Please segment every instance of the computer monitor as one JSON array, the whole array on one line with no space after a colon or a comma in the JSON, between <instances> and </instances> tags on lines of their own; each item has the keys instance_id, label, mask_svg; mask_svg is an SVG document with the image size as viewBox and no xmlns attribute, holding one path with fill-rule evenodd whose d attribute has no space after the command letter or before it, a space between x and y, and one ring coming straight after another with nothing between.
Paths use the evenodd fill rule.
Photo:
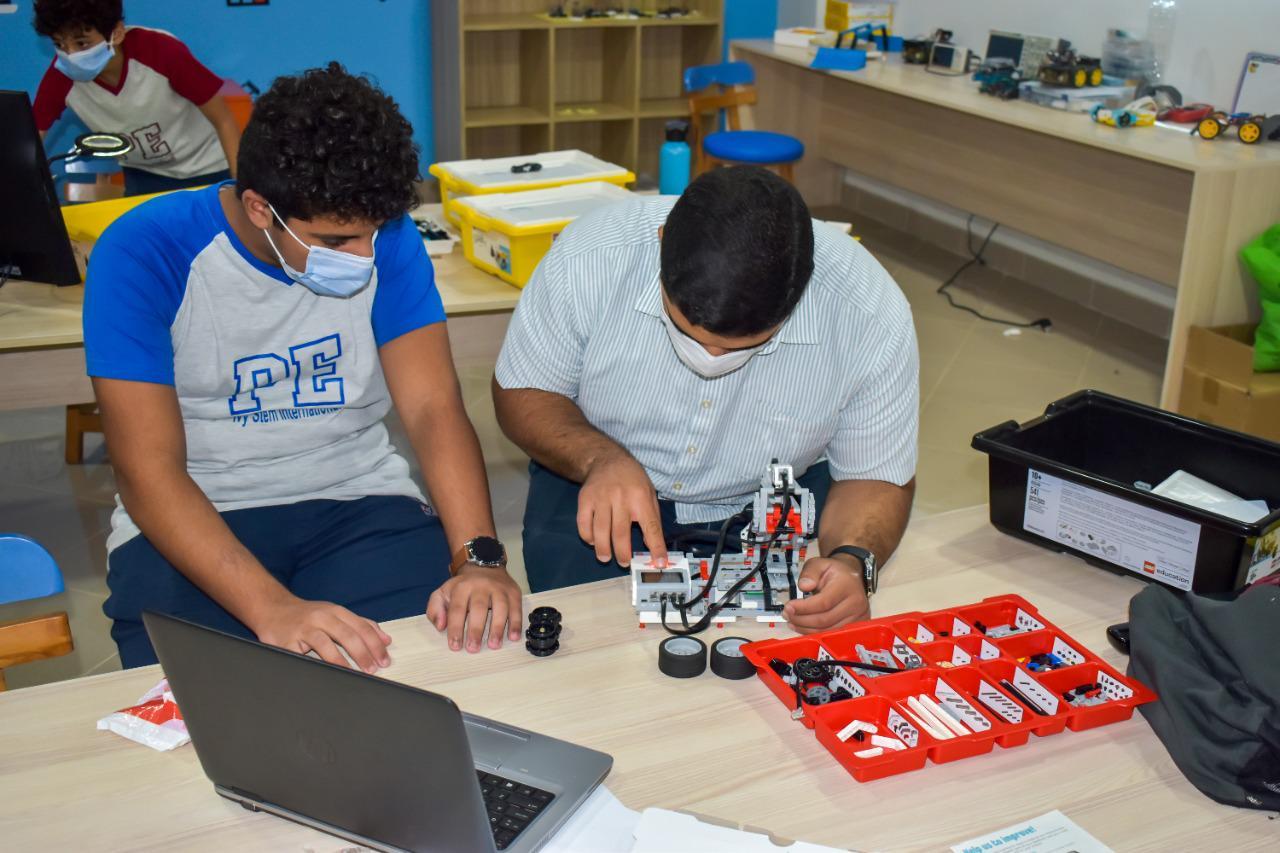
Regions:
<instances>
[{"instance_id":1,"label":"computer monitor","mask_svg":"<svg viewBox=\"0 0 1280 853\"><path fill-rule=\"evenodd\" d=\"M0 194L0 278L13 277L59 285L77 285L81 280L41 141L36 127L29 97L25 92L0 90L0 187L5 188Z\"/></svg>"}]
</instances>

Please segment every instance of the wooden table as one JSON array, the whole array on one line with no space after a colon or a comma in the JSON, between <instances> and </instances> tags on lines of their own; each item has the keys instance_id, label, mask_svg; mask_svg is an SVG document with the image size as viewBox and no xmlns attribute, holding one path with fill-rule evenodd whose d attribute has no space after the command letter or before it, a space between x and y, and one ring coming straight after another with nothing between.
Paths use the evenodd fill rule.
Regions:
<instances>
[{"instance_id":1,"label":"wooden table","mask_svg":"<svg viewBox=\"0 0 1280 853\"><path fill-rule=\"evenodd\" d=\"M60 287L16 280L0 286L0 410L78 404L94 400L91 384L86 374L81 321L84 286ZM451 338L456 342L477 338L496 353L506 316L513 310L521 291L467 263L460 245L449 256L433 259L438 287L451 322ZM440 205L426 205L413 213L424 217L441 219ZM481 332L477 335L467 334L472 325Z\"/></svg>"},{"instance_id":2,"label":"wooden table","mask_svg":"<svg viewBox=\"0 0 1280 853\"><path fill-rule=\"evenodd\" d=\"M1239 247L1280 219L1280 144L1243 145L1232 137L1210 142L1162 128L1121 130L1099 125L1080 115L982 95L970 78L936 75L895 58L873 62L857 73L810 70L807 49L775 46L771 41L733 41L733 55L754 65L759 95L753 118L757 127L792 134L806 143L806 156L797 167L796 182L811 204L837 204L846 168L986 218L1177 289L1161 402L1166 409L1177 406L1188 327L1238 322L1258 317L1256 287L1235 257Z\"/></svg>"},{"instance_id":3,"label":"wooden table","mask_svg":"<svg viewBox=\"0 0 1280 853\"><path fill-rule=\"evenodd\" d=\"M606 783L631 809L661 806L768 829L779 836L865 850L938 850L948 844L1058 808L1115 850L1274 850L1277 828L1266 814L1217 805L1191 788L1141 717L1087 732L1065 732L1019 747L864 784L855 783L758 680L726 681L709 673L690 681L670 680L656 670L658 631L637 629L623 579L531 596L527 606L553 605L565 616L561 650L551 658L534 659L521 646L471 655L449 652L441 636L421 617L390 623L394 661L387 677L450 695L464 709L608 751L617 761ZM189 746L164 755L93 729L96 718L133 702L159 679L153 667L0 694L0 826L8 849L337 850L342 843L275 818L248 812L216 796ZM1140 581L1107 573L998 533L987 523L985 506L914 521L875 598L875 615L964 604L1007 592L1021 593L1061 627L1123 669L1124 662L1104 641L1104 626L1122 619ZM731 632L757 638L778 633L762 626L734 626Z\"/></svg>"}]
</instances>

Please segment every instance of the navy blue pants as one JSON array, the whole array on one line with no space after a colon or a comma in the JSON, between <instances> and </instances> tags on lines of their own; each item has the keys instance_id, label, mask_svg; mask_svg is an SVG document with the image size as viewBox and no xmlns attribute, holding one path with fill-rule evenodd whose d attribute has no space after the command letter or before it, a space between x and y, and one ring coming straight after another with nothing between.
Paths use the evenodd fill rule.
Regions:
<instances>
[{"instance_id":1,"label":"navy blue pants","mask_svg":"<svg viewBox=\"0 0 1280 853\"><path fill-rule=\"evenodd\" d=\"M299 598L336 603L377 622L424 613L429 595L449 577L450 553L441 523L416 500L402 496L372 496L350 501L314 500L295 504L236 510L220 513L230 530L275 578ZM249 629L178 572L141 534L110 553L107 583L110 591L103 612L114 621L111 631L125 669L158 662L140 617L146 609L177 616L239 636L254 637Z\"/></svg>"},{"instance_id":2,"label":"navy blue pants","mask_svg":"<svg viewBox=\"0 0 1280 853\"><path fill-rule=\"evenodd\" d=\"M125 186L125 196L144 195L205 186L232 179L228 169L187 178L179 178L164 176L144 170L130 167L123 167Z\"/></svg>"},{"instance_id":3,"label":"navy blue pants","mask_svg":"<svg viewBox=\"0 0 1280 853\"><path fill-rule=\"evenodd\" d=\"M559 476L535 462L530 462L530 487L524 516L523 551L530 589L535 592L617 577L628 570L614 561L602 564L596 559L594 548L578 537L577 522L579 484ZM671 501L659 500L659 510L665 538L671 543L682 538L712 547L725 519L709 523L683 524L677 522L675 506ZM820 517L831 483L828 464L824 461L815 464L796 481L808 490L814 495L816 517ZM632 525L632 546L635 551L647 551L638 526ZM726 551L738 551L740 526L730 529ZM685 546L674 550L692 550Z\"/></svg>"}]
</instances>

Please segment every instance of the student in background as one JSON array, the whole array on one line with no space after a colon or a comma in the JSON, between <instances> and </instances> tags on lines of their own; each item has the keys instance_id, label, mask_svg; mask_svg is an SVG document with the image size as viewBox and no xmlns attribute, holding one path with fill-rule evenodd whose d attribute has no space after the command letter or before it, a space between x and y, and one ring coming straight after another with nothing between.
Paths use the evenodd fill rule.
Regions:
<instances>
[{"instance_id":1,"label":"student in background","mask_svg":"<svg viewBox=\"0 0 1280 853\"><path fill-rule=\"evenodd\" d=\"M154 198L115 220L95 246L86 284L84 315L86 361L99 403L119 496L107 542L110 596L104 605L125 668L156 662L140 616L152 609L342 664L341 649L368 672L389 664L388 638L376 622L427 613L456 649L479 650L491 613L490 648L520 636L521 591L505 570L505 551L495 537L483 459L454 371L442 304L422 240L407 213L417 203L418 155L411 128L389 96L336 65L278 79L259 100L245 132L237 181ZM428 504L382 422L393 404L408 434L430 497Z\"/></svg>"},{"instance_id":2,"label":"student in background","mask_svg":"<svg viewBox=\"0 0 1280 853\"><path fill-rule=\"evenodd\" d=\"M218 94L224 81L199 62L182 42L166 32L124 24L121 0L34 0L34 26L38 34L51 38L57 54L39 85L33 109L37 125L43 136L68 107L93 131L130 135L135 147L123 160L126 195L140 195L214 183L233 176L241 133L223 97Z\"/></svg>"}]
</instances>

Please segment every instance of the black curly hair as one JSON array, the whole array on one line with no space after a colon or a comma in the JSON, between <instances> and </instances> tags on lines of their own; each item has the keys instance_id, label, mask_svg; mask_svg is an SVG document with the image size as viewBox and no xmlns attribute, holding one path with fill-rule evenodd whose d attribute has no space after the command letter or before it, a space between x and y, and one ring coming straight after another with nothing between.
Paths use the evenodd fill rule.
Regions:
<instances>
[{"instance_id":1,"label":"black curly hair","mask_svg":"<svg viewBox=\"0 0 1280 853\"><path fill-rule=\"evenodd\" d=\"M360 220L381 223L402 215L417 204L415 182L420 179L418 153L410 123L402 116L394 100L364 78L350 74L336 61L324 68L308 70L296 76L280 76L257 101L242 136L237 161L237 193L252 189L270 201L280 217L310 220L317 216L331 216L344 221Z\"/></svg>"},{"instance_id":2,"label":"black curly hair","mask_svg":"<svg viewBox=\"0 0 1280 853\"><path fill-rule=\"evenodd\" d=\"M108 39L116 26L123 18L122 0L35 0L33 6L35 31L41 36L52 37L69 30L94 29Z\"/></svg>"}]
</instances>

